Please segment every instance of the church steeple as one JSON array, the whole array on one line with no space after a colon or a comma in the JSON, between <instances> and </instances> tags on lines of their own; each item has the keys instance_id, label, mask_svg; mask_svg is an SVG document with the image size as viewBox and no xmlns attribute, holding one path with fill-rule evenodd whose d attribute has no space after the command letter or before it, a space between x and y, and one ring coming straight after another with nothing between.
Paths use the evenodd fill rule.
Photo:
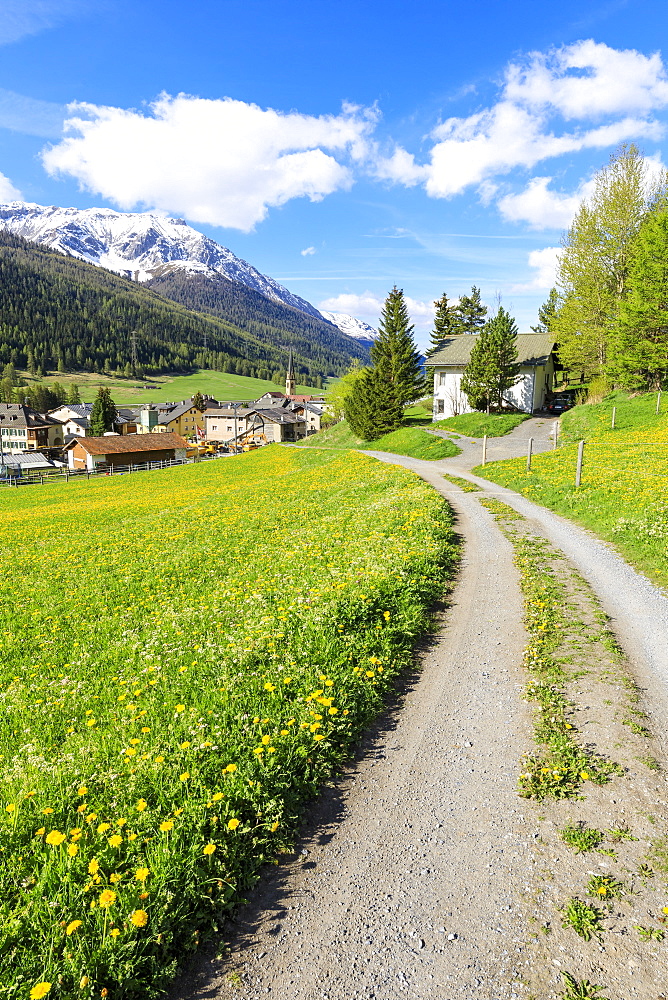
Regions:
<instances>
[{"instance_id":1,"label":"church steeple","mask_svg":"<svg viewBox=\"0 0 668 1000\"><path fill-rule=\"evenodd\" d=\"M295 394L295 385L296 381L295 377L292 348L291 350L290 348L288 364L286 375L286 395L290 396Z\"/></svg>"}]
</instances>

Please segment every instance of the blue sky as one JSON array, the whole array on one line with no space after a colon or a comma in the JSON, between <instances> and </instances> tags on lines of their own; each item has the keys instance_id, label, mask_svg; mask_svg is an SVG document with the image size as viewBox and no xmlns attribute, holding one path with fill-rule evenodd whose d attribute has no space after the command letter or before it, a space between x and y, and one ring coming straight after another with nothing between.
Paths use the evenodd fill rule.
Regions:
<instances>
[{"instance_id":1,"label":"blue sky","mask_svg":"<svg viewBox=\"0 0 668 1000\"><path fill-rule=\"evenodd\" d=\"M421 344L427 340L432 302L445 291L452 299L478 285L490 307L499 296L527 331L553 280L555 250L578 202L591 192L590 180L620 142L637 142L653 171L663 162L668 110L668 78L660 47L668 28L665 0L526 2L392 0L295 3L291 0L162 0L0 0L0 202L15 198L47 205L108 206L122 210L153 209L181 217L320 307L348 312L374 324L383 298L394 283L405 290Z\"/></svg>"}]
</instances>

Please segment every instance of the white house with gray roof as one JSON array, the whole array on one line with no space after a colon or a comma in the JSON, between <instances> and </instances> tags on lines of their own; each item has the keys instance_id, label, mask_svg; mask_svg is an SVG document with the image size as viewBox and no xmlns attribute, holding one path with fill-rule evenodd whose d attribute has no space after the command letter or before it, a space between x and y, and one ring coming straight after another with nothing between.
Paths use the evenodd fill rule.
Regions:
<instances>
[{"instance_id":1,"label":"white house with gray roof","mask_svg":"<svg viewBox=\"0 0 668 1000\"><path fill-rule=\"evenodd\" d=\"M555 359L554 354L555 342L552 334L518 334L516 339L520 378L516 384L504 393L504 402L510 407L528 413L532 413L543 408L554 386ZM440 348L424 361L427 368L433 372L434 395L433 400L433 420L437 420L473 411L461 386L461 379L473 347L479 335L461 334L445 339Z\"/></svg>"}]
</instances>

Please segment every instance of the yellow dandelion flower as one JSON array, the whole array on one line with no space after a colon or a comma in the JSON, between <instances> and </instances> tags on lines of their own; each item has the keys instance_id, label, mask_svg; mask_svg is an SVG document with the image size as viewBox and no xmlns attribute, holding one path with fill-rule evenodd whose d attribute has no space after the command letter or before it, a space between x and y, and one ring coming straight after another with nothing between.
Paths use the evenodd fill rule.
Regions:
<instances>
[{"instance_id":1,"label":"yellow dandelion flower","mask_svg":"<svg viewBox=\"0 0 668 1000\"><path fill-rule=\"evenodd\" d=\"M53 814L54 810L50 807L46 807L42 809L42 814L47 815Z\"/></svg>"},{"instance_id":2,"label":"yellow dandelion flower","mask_svg":"<svg viewBox=\"0 0 668 1000\"><path fill-rule=\"evenodd\" d=\"M76 919L68 923L66 927L66 934L69 936L77 930L81 926L83 922L80 920Z\"/></svg>"},{"instance_id":3,"label":"yellow dandelion flower","mask_svg":"<svg viewBox=\"0 0 668 1000\"><path fill-rule=\"evenodd\" d=\"M110 929L109 933L111 937L115 939L116 938L120 935L120 931L118 928L114 927Z\"/></svg>"},{"instance_id":4,"label":"yellow dandelion flower","mask_svg":"<svg viewBox=\"0 0 668 1000\"><path fill-rule=\"evenodd\" d=\"M182 713L185 709L185 705L183 704L177 704L175 707L175 712L178 713Z\"/></svg>"},{"instance_id":5,"label":"yellow dandelion flower","mask_svg":"<svg viewBox=\"0 0 668 1000\"><path fill-rule=\"evenodd\" d=\"M232 773L236 771L237 769L237 765L232 763L227 765L225 769L228 773Z\"/></svg>"},{"instance_id":6,"label":"yellow dandelion flower","mask_svg":"<svg viewBox=\"0 0 668 1000\"><path fill-rule=\"evenodd\" d=\"M146 926L148 919L148 913L142 909L137 909L130 915L129 919L132 924L138 928Z\"/></svg>"},{"instance_id":7,"label":"yellow dandelion flower","mask_svg":"<svg viewBox=\"0 0 668 1000\"><path fill-rule=\"evenodd\" d=\"M77 854L79 849L78 844L74 843L70 843L67 848L67 852L70 857L75 857Z\"/></svg>"},{"instance_id":8,"label":"yellow dandelion flower","mask_svg":"<svg viewBox=\"0 0 668 1000\"><path fill-rule=\"evenodd\" d=\"M14 803L10 803L5 807L7 812L11 814L12 813L16 810L16 804Z\"/></svg>"},{"instance_id":9,"label":"yellow dandelion flower","mask_svg":"<svg viewBox=\"0 0 668 1000\"><path fill-rule=\"evenodd\" d=\"M81 977L79 985L80 989L85 989L88 985L90 981L88 976L85 975Z\"/></svg>"},{"instance_id":10,"label":"yellow dandelion flower","mask_svg":"<svg viewBox=\"0 0 668 1000\"><path fill-rule=\"evenodd\" d=\"M325 736L322 734L315 734L313 738L315 742L316 741L320 741L325 739Z\"/></svg>"},{"instance_id":11,"label":"yellow dandelion flower","mask_svg":"<svg viewBox=\"0 0 668 1000\"><path fill-rule=\"evenodd\" d=\"M104 823L99 824L97 828L97 833L101 835L105 833L106 831L110 829L111 824L107 822L102 822Z\"/></svg>"},{"instance_id":12,"label":"yellow dandelion flower","mask_svg":"<svg viewBox=\"0 0 668 1000\"><path fill-rule=\"evenodd\" d=\"M261 740L262 744L266 746L270 743L270 736L266 735L264 735Z\"/></svg>"},{"instance_id":13,"label":"yellow dandelion flower","mask_svg":"<svg viewBox=\"0 0 668 1000\"><path fill-rule=\"evenodd\" d=\"M142 883L146 881L150 873L149 867L141 867L136 869L135 874L135 878Z\"/></svg>"},{"instance_id":14,"label":"yellow dandelion flower","mask_svg":"<svg viewBox=\"0 0 668 1000\"><path fill-rule=\"evenodd\" d=\"M52 983L48 982L40 982L31 988L29 996L30 996L30 1000L42 1000L50 991Z\"/></svg>"},{"instance_id":15,"label":"yellow dandelion flower","mask_svg":"<svg viewBox=\"0 0 668 1000\"><path fill-rule=\"evenodd\" d=\"M203 855L212 855L216 849L216 845L212 843L208 843L203 849Z\"/></svg>"},{"instance_id":16,"label":"yellow dandelion flower","mask_svg":"<svg viewBox=\"0 0 668 1000\"><path fill-rule=\"evenodd\" d=\"M216 792L212 797L212 801L215 802L221 801L224 796L222 792Z\"/></svg>"},{"instance_id":17,"label":"yellow dandelion flower","mask_svg":"<svg viewBox=\"0 0 668 1000\"><path fill-rule=\"evenodd\" d=\"M66 839L66 834L63 833L57 830L52 830L47 834L45 839L47 844L54 846L58 846L63 843Z\"/></svg>"},{"instance_id":18,"label":"yellow dandelion flower","mask_svg":"<svg viewBox=\"0 0 668 1000\"><path fill-rule=\"evenodd\" d=\"M584 771L580 772L580 778L583 780L588 780L590 776L589 777L589 772Z\"/></svg>"},{"instance_id":19,"label":"yellow dandelion flower","mask_svg":"<svg viewBox=\"0 0 668 1000\"><path fill-rule=\"evenodd\" d=\"M111 884L115 884L119 882L123 876L119 873L112 873L109 878L109 880Z\"/></svg>"},{"instance_id":20,"label":"yellow dandelion flower","mask_svg":"<svg viewBox=\"0 0 668 1000\"><path fill-rule=\"evenodd\" d=\"M99 870L99 863L97 859L93 857L88 865L88 872L92 875L96 875Z\"/></svg>"},{"instance_id":21,"label":"yellow dandelion flower","mask_svg":"<svg viewBox=\"0 0 668 1000\"><path fill-rule=\"evenodd\" d=\"M45 832L45 828L41 827L36 831L35 836L43 836Z\"/></svg>"},{"instance_id":22,"label":"yellow dandelion flower","mask_svg":"<svg viewBox=\"0 0 668 1000\"><path fill-rule=\"evenodd\" d=\"M108 909L116 902L117 894L110 889L103 890L98 899L98 904L101 908Z\"/></svg>"},{"instance_id":23,"label":"yellow dandelion flower","mask_svg":"<svg viewBox=\"0 0 668 1000\"><path fill-rule=\"evenodd\" d=\"M123 840L122 836L118 835L119 834L115 834L109 837L107 841L109 845L113 848L117 848L122 844Z\"/></svg>"},{"instance_id":24,"label":"yellow dandelion flower","mask_svg":"<svg viewBox=\"0 0 668 1000\"><path fill-rule=\"evenodd\" d=\"M172 830L174 826L174 822L170 820L166 820L161 823L159 828L161 832L168 832Z\"/></svg>"},{"instance_id":25,"label":"yellow dandelion flower","mask_svg":"<svg viewBox=\"0 0 668 1000\"><path fill-rule=\"evenodd\" d=\"M136 809L141 812L147 809L148 804L146 800L141 797L136 804Z\"/></svg>"},{"instance_id":26,"label":"yellow dandelion flower","mask_svg":"<svg viewBox=\"0 0 668 1000\"><path fill-rule=\"evenodd\" d=\"M236 818L233 818L228 821L227 828L232 831L236 830L240 824L240 820Z\"/></svg>"},{"instance_id":27,"label":"yellow dandelion flower","mask_svg":"<svg viewBox=\"0 0 668 1000\"><path fill-rule=\"evenodd\" d=\"M190 776L190 773L186 771L179 775L181 782L185 782L189 780Z\"/></svg>"},{"instance_id":28,"label":"yellow dandelion flower","mask_svg":"<svg viewBox=\"0 0 668 1000\"><path fill-rule=\"evenodd\" d=\"M279 826L279 821L275 821L271 826L271 832L276 832Z\"/></svg>"},{"instance_id":29,"label":"yellow dandelion flower","mask_svg":"<svg viewBox=\"0 0 668 1000\"><path fill-rule=\"evenodd\" d=\"M180 744L180 749L185 750L191 747L191 742L189 741L185 741Z\"/></svg>"}]
</instances>

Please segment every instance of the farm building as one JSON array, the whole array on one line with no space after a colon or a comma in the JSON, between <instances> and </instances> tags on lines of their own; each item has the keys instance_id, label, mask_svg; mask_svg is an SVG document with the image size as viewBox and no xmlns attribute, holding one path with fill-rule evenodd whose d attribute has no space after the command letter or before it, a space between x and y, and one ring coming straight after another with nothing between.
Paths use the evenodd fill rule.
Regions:
<instances>
[{"instance_id":1,"label":"farm building","mask_svg":"<svg viewBox=\"0 0 668 1000\"><path fill-rule=\"evenodd\" d=\"M504 393L504 400L509 407L528 413L532 413L543 408L547 398L553 389L555 365L554 351L555 343L552 334L518 334L516 340L520 377L517 383ZM433 419L437 420L469 412L473 410L461 388L461 378L478 335L463 334L444 339L441 348L425 360L426 368L433 370Z\"/></svg>"},{"instance_id":2,"label":"farm building","mask_svg":"<svg viewBox=\"0 0 668 1000\"><path fill-rule=\"evenodd\" d=\"M153 434L109 435L98 437L76 438L65 447L69 469L75 471L80 470L93 471L101 466L125 466L152 462L185 460L188 443L179 435L167 432Z\"/></svg>"}]
</instances>

